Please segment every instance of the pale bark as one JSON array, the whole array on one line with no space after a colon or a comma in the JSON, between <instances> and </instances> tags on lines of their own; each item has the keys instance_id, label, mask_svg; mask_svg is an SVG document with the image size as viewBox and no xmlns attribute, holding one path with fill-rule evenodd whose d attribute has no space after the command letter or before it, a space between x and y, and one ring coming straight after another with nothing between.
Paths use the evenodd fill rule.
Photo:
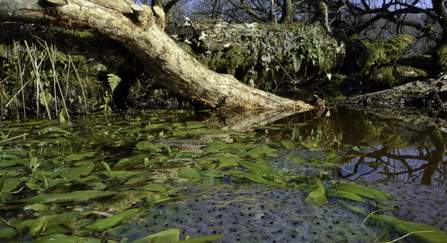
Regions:
<instances>
[{"instance_id":1,"label":"pale bark","mask_svg":"<svg viewBox=\"0 0 447 243\"><path fill-rule=\"evenodd\" d=\"M157 11L145 6L132 14L123 14L119 11L105 7L83 0L65 0L68 4L56 5L53 12L45 16L41 15L44 10L36 10L30 11L23 9L14 12L26 16L42 16L47 22L49 17L55 22L70 26L85 24L98 29L105 34L123 43L127 48L138 56L149 72L171 91L185 97L194 99L209 106L227 109L291 109L299 111L305 111L313 108L312 106L300 101L289 100L248 86L240 82L230 75L218 74L206 68L178 47L176 43L163 32L164 20ZM3 21L6 16L0 17ZM8 1L3 0L6 5Z\"/></svg>"}]
</instances>

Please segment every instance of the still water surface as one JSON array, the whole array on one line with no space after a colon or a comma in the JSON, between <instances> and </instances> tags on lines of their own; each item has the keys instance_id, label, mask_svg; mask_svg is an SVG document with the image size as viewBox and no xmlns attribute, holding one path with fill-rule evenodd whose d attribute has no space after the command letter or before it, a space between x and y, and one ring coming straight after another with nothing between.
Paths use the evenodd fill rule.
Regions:
<instances>
[{"instance_id":1,"label":"still water surface","mask_svg":"<svg viewBox=\"0 0 447 243\"><path fill-rule=\"evenodd\" d=\"M3 199L8 203L19 202L29 202L33 196L43 193L64 193L68 191L96 190L109 192L124 191L151 183L175 186L173 182L185 183L185 178L200 178L197 191L204 190L201 186L218 185L228 186L262 183L272 184L272 175L261 177L253 176L231 176L234 165L254 166L240 159L275 168L277 177L291 176L287 183L299 188L299 173L319 177L325 184L334 179L340 179L383 189L385 193L399 195L406 200L393 198L402 204L400 211L395 211L392 215L401 218L411 215L421 222L446 230L447 224L443 216L446 193L446 134L436 127L420 125L359 110L333 109L318 113L314 112L290 114L286 112L272 111L219 112L213 111L142 111L116 114L105 116L100 114L74 119L69 126L59 126L57 121L31 121L26 123L4 122L0 128L4 138L18 138L0 143L3 159L0 163L3 177L7 171L12 177L8 179ZM294 241L297 232L305 233L300 236L302 242L318 242L317 233L321 230L327 233L327 237L350 237L353 242L373 239L381 235L360 223L352 228L349 219L337 234L326 228L317 230L320 224L328 222L328 210L334 210L329 217L338 217L341 223L348 215L342 205L329 208L299 204L297 198L307 198L308 191L288 189L264 189L260 187L252 190L247 188L243 195L257 195L264 205L247 222L261 220L257 226L262 225L262 219L274 211L277 216L290 209L290 213L270 222L269 230L280 229L276 232L264 233L265 228L261 227L258 233L237 234L226 226L220 231L214 227L215 219L211 219L202 230L196 230L187 207L183 211L175 210L172 221L178 220L182 212L187 213L183 221L191 223L186 225L176 224L176 228L183 228L182 237L190 236L197 237L221 233L226 234L219 242L233 242L239 239L273 242L277 239ZM222 209L232 204L223 195L233 195L233 202L239 202L244 210L252 201L225 187L209 190L209 197L213 206L204 204L197 198L190 202L197 207L195 214L206 207L215 207L216 202L222 201ZM135 239L169 226L171 221L157 224L155 218L143 227L144 233L135 233L142 223L130 225L122 231L114 230L109 231L110 235L119 239ZM23 223L26 218L34 220L32 214L21 215L20 207L10 206L0 213L4 219ZM173 204L150 210L149 215L162 212L169 216L168 208L184 207L185 203ZM268 192L283 200L285 209L277 212L271 197L261 196ZM433 215L425 214L424 202L427 198L440 208ZM293 221L293 225L301 225L304 229L292 228L277 235L290 221L283 221L289 217L295 219L301 216L303 221ZM162 194L151 200L157 205L171 194ZM170 173L184 166L193 168L202 174L189 170ZM28 166L32 157L38 158L34 161L39 167ZM127 207L113 200L105 203L119 205L121 209ZM199 219L214 216L210 210ZM264 166L250 170L270 171ZM345 235L346 227L357 230ZM414 202L420 210L411 212ZM301 212L310 210L307 219ZM152 171L144 176L139 175L142 171ZM150 202L148 195L141 207ZM127 236L124 232L130 230L135 234ZM107 164L112 172L103 171ZM408 193L412 194L410 200L404 198ZM233 215L247 213L236 210ZM83 206L98 209L92 204ZM363 218L354 213L351 217ZM189 190L193 190L194 186L188 185ZM232 218L220 223L228 223ZM272 208L267 211L264 206Z\"/></svg>"}]
</instances>

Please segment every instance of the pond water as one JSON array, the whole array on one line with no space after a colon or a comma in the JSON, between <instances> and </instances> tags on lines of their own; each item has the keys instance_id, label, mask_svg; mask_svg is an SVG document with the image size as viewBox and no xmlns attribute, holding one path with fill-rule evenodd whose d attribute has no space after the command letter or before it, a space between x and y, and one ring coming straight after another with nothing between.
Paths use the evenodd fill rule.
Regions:
<instances>
[{"instance_id":1,"label":"pond water","mask_svg":"<svg viewBox=\"0 0 447 243\"><path fill-rule=\"evenodd\" d=\"M44 242L51 239L77 242L87 238L91 241L102 240L122 242L145 241L148 235L180 240L201 237L203 242L217 238L215 242L354 242L389 241L411 233L401 241L418 242L446 242L447 219L446 180L446 134L435 127L425 126L358 110L333 109L322 112L291 113L275 111L220 112L216 111L179 111L175 110L126 112L109 115L97 114L73 119L67 124L45 120L22 122L3 121L0 125L0 167L1 209L0 240L5 241L29 241Z\"/></svg>"}]
</instances>

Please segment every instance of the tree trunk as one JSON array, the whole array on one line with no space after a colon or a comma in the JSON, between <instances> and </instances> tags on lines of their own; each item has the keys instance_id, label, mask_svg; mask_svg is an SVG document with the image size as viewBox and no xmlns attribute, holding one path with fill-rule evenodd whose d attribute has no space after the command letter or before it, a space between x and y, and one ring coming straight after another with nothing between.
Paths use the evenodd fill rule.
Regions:
<instances>
[{"instance_id":1,"label":"tree trunk","mask_svg":"<svg viewBox=\"0 0 447 243\"><path fill-rule=\"evenodd\" d=\"M432 0L433 7L437 16L439 17L437 20L442 29L442 34L441 38L437 41L436 45L432 52L432 57L439 71L443 72L447 71L447 15L446 8L445 4L443 0Z\"/></svg>"},{"instance_id":2,"label":"tree trunk","mask_svg":"<svg viewBox=\"0 0 447 243\"><path fill-rule=\"evenodd\" d=\"M280 22L283 23L288 23L290 20L291 15L292 11L292 1L290 0L284 0L283 2L283 6L281 20Z\"/></svg>"},{"instance_id":3,"label":"tree trunk","mask_svg":"<svg viewBox=\"0 0 447 243\"><path fill-rule=\"evenodd\" d=\"M230 75L219 74L209 70L185 52L169 37L164 32L164 14L160 9L152 8L144 5L140 6L134 4L129 0L125 0L132 8L132 13L128 12L129 6L117 5L110 5L111 0L104 6L92 2L100 3L104 0L87 1L83 0L47 0L57 4L40 5L43 9L37 5L38 0L28 0L20 1L0 0L0 20L7 21L21 21L46 23L51 22L68 26L86 25L96 28L105 34L123 43L127 48L138 56L149 72L171 91L187 98L191 98L209 106L227 109L291 109L299 111L306 111L312 109L312 106L301 101L295 101L279 97L243 84ZM55 8L45 8L51 5Z\"/></svg>"}]
</instances>

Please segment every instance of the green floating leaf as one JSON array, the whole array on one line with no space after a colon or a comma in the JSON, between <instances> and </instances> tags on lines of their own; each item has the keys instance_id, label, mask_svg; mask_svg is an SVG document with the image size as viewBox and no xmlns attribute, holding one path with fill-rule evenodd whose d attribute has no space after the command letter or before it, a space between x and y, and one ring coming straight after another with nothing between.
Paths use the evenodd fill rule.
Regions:
<instances>
[{"instance_id":1,"label":"green floating leaf","mask_svg":"<svg viewBox=\"0 0 447 243\"><path fill-rule=\"evenodd\" d=\"M119 161L113 166L113 170L121 170L127 168L133 168L136 166L140 165L140 166L144 164L144 159L147 158L148 154L136 154L138 155L134 155L128 158L124 158Z\"/></svg>"},{"instance_id":2,"label":"green floating leaf","mask_svg":"<svg viewBox=\"0 0 447 243\"><path fill-rule=\"evenodd\" d=\"M187 121L186 123L186 127L184 128L189 129L193 129L198 128L205 127L208 125L201 123L203 122L191 121Z\"/></svg>"},{"instance_id":3,"label":"green floating leaf","mask_svg":"<svg viewBox=\"0 0 447 243\"><path fill-rule=\"evenodd\" d=\"M141 142L137 143L136 148L139 150L152 150L156 152L160 152L163 150L160 147L160 145L155 145L148 141L139 141Z\"/></svg>"},{"instance_id":4,"label":"green floating leaf","mask_svg":"<svg viewBox=\"0 0 447 243\"><path fill-rule=\"evenodd\" d=\"M277 151L278 150L269 147L265 145L260 145L262 146L256 146L258 147L247 152L247 155L251 156L253 158L257 158L261 156L262 154L266 154L269 155Z\"/></svg>"},{"instance_id":5,"label":"green floating leaf","mask_svg":"<svg viewBox=\"0 0 447 243\"><path fill-rule=\"evenodd\" d=\"M323 204L327 203L327 199L325 195L325 190L323 185L319 179L317 179L317 185L315 189L309 193L309 194L305 200L311 203L316 204Z\"/></svg>"},{"instance_id":6,"label":"green floating leaf","mask_svg":"<svg viewBox=\"0 0 447 243\"><path fill-rule=\"evenodd\" d=\"M4 161L0 161L0 167L10 167L15 165L18 163L14 160L2 160Z\"/></svg>"},{"instance_id":7,"label":"green floating leaf","mask_svg":"<svg viewBox=\"0 0 447 243\"><path fill-rule=\"evenodd\" d=\"M356 212L361 214L365 214L366 213L366 209L364 208L352 205L350 205L342 201L340 201L338 202L344 205L350 209Z\"/></svg>"},{"instance_id":8,"label":"green floating leaf","mask_svg":"<svg viewBox=\"0 0 447 243\"><path fill-rule=\"evenodd\" d=\"M108 218L101 219L97 219L93 224L85 226L84 229L91 231L100 231L100 232L111 228L116 226L124 219L129 216L136 214L139 210L140 209L130 209L125 211L117 214Z\"/></svg>"},{"instance_id":9,"label":"green floating leaf","mask_svg":"<svg viewBox=\"0 0 447 243\"><path fill-rule=\"evenodd\" d=\"M195 169L187 167L183 167L179 169L178 172L177 176L181 178L190 179L199 179L201 178L200 175Z\"/></svg>"},{"instance_id":10,"label":"green floating leaf","mask_svg":"<svg viewBox=\"0 0 447 243\"><path fill-rule=\"evenodd\" d=\"M18 234L18 230L12 227L7 227L3 226L1 227L0 228L0 239L5 239L9 238Z\"/></svg>"},{"instance_id":11,"label":"green floating leaf","mask_svg":"<svg viewBox=\"0 0 447 243\"><path fill-rule=\"evenodd\" d=\"M58 133L71 134L71 133L65 130L58 127L44 127L46 128L39 129L34 132L41 134L47 133L54 132Z\"/></svg>"},{"instance_id":12,"label":"green floating leaf","mask_svg":"<svg viewBox=\"0 0 447 243\"><path fill-rule=\"evenodd\" d=\"M35 236L39 234L45 224L46 224L47 220L45 216L42 216L35 220L34 221L30 228L29 233L30 234L33 236Z\"/></svg>"},{"instance_id":13,"label":"green floating leaf","mask_svg":"<svg viewBox=\"0 0 447 243\"><path fill-rule=\"evenodd\" d=\"M265 126L255 126L254 129L259 129L257 130L263 129L276 130L280 130L284 129L281 127Z\"/></svg>"},{"instance_id":14,"label":"green floating leaf","mask_svg":"<svg viewBox=\"0 0 447 243\"><path fill-rule=\"evenodd\" d=\"M366 202L363 198L356 194L351 192L345 191L335 190L334 192L328 193L330 197L343 198L351 199L352 200L362 202Z\"/></svg>"},{"instance_id":15,"label":"green floating leaf","mask_svg":"<svg viewBox=\"0 0 447 243\"><path fill-rule=\"evenodd\" d=\"M208 143L209 147L202 149L206 152L211 153L217 153L222 150L231 147L230 145L227 145L227 143L221 140L220 140L217 139L212 142Z\"/></svg>"},{"instance_id":16,"label":"green floating leaf","mask_svg":"<svg viewBox=\"0 0 447 243\"><path fill-rule=\"evenodd\" d=\"M2 177L0 180L0 201L2 201L1 196L5 188L6 182L7 177L8 179L9 174L7 171Z\"/></svg>"},{"instance_id":17,"label":"green floating leaf","mask_svg":"<svg viewBox=\"0 0 447 243\"><path fill-rule=\"evenodd\" d=\"M288 149L294 149L295 145L294 143L286 141L281 141L281 144Z\"/></svg>"},{"instance_id":18,"label":"green floating leaf","mask_svg":"<svg viewBox=\"0 0 447 243\"><path fill-rule=\"evenodd\" d=\"M159 184L149 184L147 185L138 187L138 189L151 191L162 192L166 192L167 190L163 185Z\"/></svg>"},{"instance_id":19,"label":"green floating leaf","mask_svg":"<svg viewBox=\"0 0 447 243\"><path fill-rule=\"evenodd\" d=\"M238 162L239 164L240 165L252 171L253 172L257 172L261 174L272 175L272 174L276 174L276 172L273 168L266 166L242 160Z\"/></svg>"},{"instance_id":20,"label":"green floating leaf","mask_svg":"<svg viewBox=\"0 0 447 243\"><path fill-rule=\"evenodd\" d=\"M211 157L211 159L214 159L219 160L219 165L217 169L218 169L226 167L233 167L238 165L238 162L242 160L242 159L232 154L228 154L224 155L219 155Z\"/></svg>"},{"instance_id":21,"label":"green floating leaf","mask_svg":"<svg viewBox=\"0 0 447 243\"><path fill-rule=\"evenodd\" d=\"M390 216L373 214L370 218L381 221L384 221L391 226L397 231L403 234L407 234L412 236L416 238L420 242L437 242L435 243L443 242L447 242L447 233L433 226L427 225L428 224L410 222L406 221Z\"/></svg>"},{"instance_id":22,"label":"green floating leaf","mask_svg":"<svg viewBox=\"0 0 447 243\"><path fill-rule=\"evenodd\" d=\"M22 208L25 210L43 211L47 211L51 208L49 206L44 204L36 203L37 204L28 205Z\"/></svg>"},{"instance_id":23,"label":"green floating leaf","mask_svg":"<svg viewBox=\"0 0 447 243\"><path fill-rule=\"evenodd\" d=\"M84 237L70 236L62 234L52 234L47 236L38 238L33 240L34 243L45 243L52 242L71 243L88 242L91 243L101 243L102 241L101 239L97 239Z\"/></svg>"},{"instance_id":24,"label":"green floating leaf","mask_svg":"<svg viewBox=\"0 0 447 243\"><path fill-rule=\"evenodd\" d=\"M197 128L199 129L185 130L175 131L173 132L173 136L191 135L202 134L223 134L236 133L235 131L231 130L226 130L224 129L220 130L214 129L216 130L204 128Z\"/></svg>"},{"instance_id":25,"label":"green floating leaf","mask_svg":"<svg viewBox=\"0 0 447 243\"><path fill-rule=\"evenodd\" d=\"M150 124L146 126L145 126L144 130L153 130L161 128L167 124L160 123L162 124Z\"/></svg>"},{"instance_id":26,"label":"green floating leaf","mask_svg":"<svg viewBox=\"0 0 447 243\"><path fill-rule=\"evenodd\" d=\"M30 198L22 199L13 202L20 202L41 203L50 203L73 202L80 202L89 200L97 197L101 197L113 195L119 192L109 191L109 192L94 190L88 190L84 191L79 191L71 192L63 194L41 194Z\"/></svg>"},{"instance_id":27,"label":"green floating leaf","mask_svg":"<svg viewBox=\"0 0 447 243\"><path fill-rule=\"evenodd\" d=\"M267 180L258 174L252 173L245 173L241 172L241 173L234 174L233 176L239 178L244 178L256 183L264 184L269 185L276 185L276 184Z\"/></svg>"},{"instance_id":28,"label":"green floating leaf","mask_svg":"<svg viewBox=\"0 0 447 243\"><path fill-rule=\"evenodd\" d=\"M98 152L86 152L88 153L78 154L71 154L64 158L66 159L62 160L68 163L73 161L80 160L86 157L92 157Z\"/></svg>"},{"instance_id":29,"label":"green floating leaf","mask_svg":"<svg viewBox=\"0 0 447 243\"><path fill-rule=\"evenodd\" d=\"M196 238L180 241L177 242L179 243L206 243L211 242L220 238L226 234L217 234L219 235L214 235L202 237Z\"/></svg>"},{"instance_id":30,"label":"green floating leaf","mask_svg":"<svg viewBox=\"0 0 447 243\"><path fill-rule=\"evenodd\" d=\"M168 229L161 231L139 239L131 242L132 243L169 243L178 242L179 240L180 233L180 229Z\"/></svg>"},{"instance_id":31,"label":"green floating leaf","mask_svg":"<svg viewBox=\"0 0 447 243\"><path fill-rule=\"evenodd\" d=\"M72 180L76 179L80 176L89 174L94 168L94 163L90 161L90 162L83 163L83 165L76 167L72 168L68 168L62 171L61 174L62 177L68 180Z\"/></svg>"},{"instance_id":32,"label":"green floating leaf","mask_svg":"<svg viewBox=\"0 0 447 243\"><path fill-rule=\"evenodd\" d=\"M369 188L353 183L340 182L340 183L332 188L336 190L337 191L344 191L354 193L363 196L376 199L389 200L389 199L386 195L375 189Z\"/></svg>"}]
</instances>

